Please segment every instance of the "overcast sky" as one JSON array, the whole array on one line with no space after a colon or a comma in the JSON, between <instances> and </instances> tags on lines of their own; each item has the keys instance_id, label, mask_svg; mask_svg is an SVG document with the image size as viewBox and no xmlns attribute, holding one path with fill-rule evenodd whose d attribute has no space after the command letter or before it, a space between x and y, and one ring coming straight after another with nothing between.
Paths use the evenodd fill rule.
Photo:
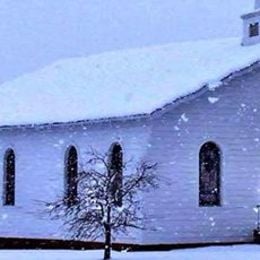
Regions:
<instances>
[{"instance_id":1,"label":"overcast sky","mask_svg":"<svg viewBox=\"0 0 260 260\"><path fill-rule=\"evenodd\" d=\"M240 15L253 9L254 0L0 0L0 83L49 64L59 59L77 56L84 56L105 51L153 45L178 41L195 40L209 38L241 36L241 26Z\"/></svg>"}]
</instances>

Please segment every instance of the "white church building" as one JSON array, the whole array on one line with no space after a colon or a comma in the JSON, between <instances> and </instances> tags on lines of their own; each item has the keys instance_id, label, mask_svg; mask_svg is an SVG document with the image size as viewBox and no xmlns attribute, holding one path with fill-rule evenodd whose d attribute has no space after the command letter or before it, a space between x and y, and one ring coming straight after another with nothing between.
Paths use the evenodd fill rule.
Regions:
<instances>
[{"instance_id":1,"label":"white church building","mask_svg":"<svg viewBox=\"0 0 260 260\"><path fill-rule=\"evenodd\" d=\"M45 238L63 238L67 235L62 230L58 221L51 220L44 214L42 201L53 201L59 196L67 195L71 187L71 158L77 158L77 169L83 163L90 148L103 152L109 151L113 144L120 144L124 160L132 159L137 162L142 159L158 163L157 175L168 182L160 183L160 188L148 194L143 194L142 213L147 226L152 227L119 241L141 244L168 244L218 242L249 242L253 240L252 233L256 226L256 213L254 209L260 202L260 0L257 0L254 12L242 16L244 24L243 39L234 38L178 43L139 49L112 52L81 58L62 60L40 70L23 76L0 86L0 176L0 191L2 195L0 210L0 237Z\"/></svg>"}]
</instances>

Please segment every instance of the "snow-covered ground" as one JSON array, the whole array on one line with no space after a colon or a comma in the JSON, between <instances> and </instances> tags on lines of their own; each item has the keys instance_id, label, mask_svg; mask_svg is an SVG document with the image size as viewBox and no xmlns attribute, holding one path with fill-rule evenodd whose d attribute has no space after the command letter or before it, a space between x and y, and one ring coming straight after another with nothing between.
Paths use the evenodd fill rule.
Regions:
<instances>
[{"instance_id":1,"label":"snow-covered ground","mask_svg":"<svg viewBox=\"0 0 260 260\"><path fill-rule=\"evenodd\" d=\"M174 260L224 260L243 260L247 259L250 260L256 260L260 259L260 245L245 245L241 246L217 247L211 247L196 249L177 250L173 251L165 252L139 252L129 253L125 252L121 253L117 252L113 252L113 260L142 260L146 259L153 260L163 260L167 259ZM101 260L103 255L103 251L75 251L57 250L51 251L45 250L41 251L41 250L34 251L30 250L26 251L20 250L4 250L0 252L0 260L13 260L17 259L22 260Z\"/></svg>"}]
</instances>

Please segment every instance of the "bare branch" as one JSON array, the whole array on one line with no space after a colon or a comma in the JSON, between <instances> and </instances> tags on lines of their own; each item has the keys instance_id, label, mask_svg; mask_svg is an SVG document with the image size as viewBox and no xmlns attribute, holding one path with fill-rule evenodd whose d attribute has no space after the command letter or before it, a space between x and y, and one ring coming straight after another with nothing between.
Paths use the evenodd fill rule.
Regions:
<instances>
[{"instance_id":1,"label":"bare branch","mask_svg":"<svg viewBox=\"0 0 260 260\"><path fill-rule=\"evenodd\" d=\"M104 237L107 231L107 228L111 229L113 234L127 233L129 228L140 229L144 229L143 217L140 211L140 194L158 187L159 179L156 175L157 163L139 162L137 166L133 168L133 160L125 161L122 166L123 178L123 182L116 192L112 194L111 186L113 188L117 173L111 165L109 154L102 154L92 148L87 154L88 156L86 163L78 174L77 182L78 186L77 203L68 207L63 198L59 198L54 202L50 203L46 203L46 208L52 219L61 219L65 228L68 232L69 236L75 239L94 240ZM121 208L116 204L118 193L124 202Z\"/></svg>"}]
</instances>

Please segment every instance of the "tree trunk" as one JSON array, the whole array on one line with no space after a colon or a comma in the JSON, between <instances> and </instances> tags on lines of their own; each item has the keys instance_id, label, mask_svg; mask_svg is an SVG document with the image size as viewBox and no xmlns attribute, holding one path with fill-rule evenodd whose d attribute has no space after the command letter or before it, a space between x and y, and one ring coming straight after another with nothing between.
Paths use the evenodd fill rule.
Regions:
<instances>
[{"instance_id":1,"label":"tree trunk","mask_svg":"<svg viewBox=\"0 0 260 260\"><path fill-rule=\"evenodd\" d=\"M105 232L105 243L104 256L104 260L108 260L111 259L111 233L110 218L110 214L111 210L109 206L107 214L107 223L104 224Z\"/></svg>"}]
</instances>

